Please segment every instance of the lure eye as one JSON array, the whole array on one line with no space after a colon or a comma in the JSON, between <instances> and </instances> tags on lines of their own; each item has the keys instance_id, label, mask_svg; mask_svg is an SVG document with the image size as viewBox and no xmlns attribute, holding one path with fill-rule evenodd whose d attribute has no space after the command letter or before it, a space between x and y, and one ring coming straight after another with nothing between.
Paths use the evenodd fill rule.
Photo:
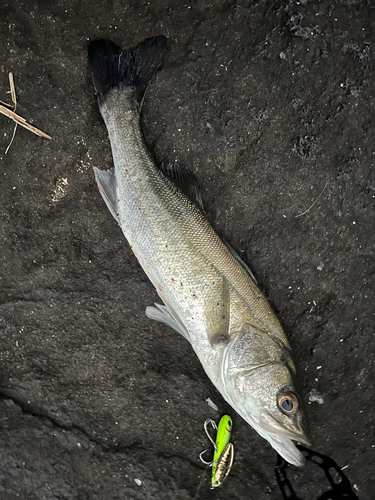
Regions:
<instances>
[{"instance_id":1,"label":"lure eye","mask_svg":"<svg viewBox=\"0 0 375 500\"><path fill-rule=\"evenodd\" d=\"M278 397L277 402L279 407L282 412L288 415L291 415L296 413L298 409L299 405L297 397L294 394L290 393L282 393L278 395Z\"/></svg>"},{"instance_id":2,"label":"lure eye","mask_svg":"<svg viewBox=\"0 0 375 500\"><path fill-rule=\"evenodd\" d=\"M228 424L230 426L232 426L232 423L229 419Z\"/></svg>"}]
</instances>

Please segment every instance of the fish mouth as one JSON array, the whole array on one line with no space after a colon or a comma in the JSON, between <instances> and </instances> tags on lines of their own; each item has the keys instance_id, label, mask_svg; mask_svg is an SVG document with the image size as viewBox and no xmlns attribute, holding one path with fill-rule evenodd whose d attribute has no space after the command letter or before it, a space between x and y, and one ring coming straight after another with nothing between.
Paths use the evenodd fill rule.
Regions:
<instances>
[{"instance_id":1,"label":"fish mouth","mask_svg":"<svg viewBox=\"0 0 375 500\"><path fill-rule=\"evenodd\" d=\"M296 442L311 447L311 442L307 434L301 426L295 431L291 431L285 427L268 412L264 410L260 417L259 424L263 432L261 433L263 436L284 459L293 465L300 467L305 466L305 457L296 446Z\"/></svg>"}]
</instances>

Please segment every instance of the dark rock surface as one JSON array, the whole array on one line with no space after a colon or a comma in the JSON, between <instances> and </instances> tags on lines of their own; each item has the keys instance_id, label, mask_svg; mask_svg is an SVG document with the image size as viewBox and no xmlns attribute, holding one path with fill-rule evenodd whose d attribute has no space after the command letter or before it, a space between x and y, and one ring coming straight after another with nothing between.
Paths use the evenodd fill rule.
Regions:
<instances>
[{"instance_id":1,"label":"dark rock surface","mask_svg":"<svg viewBox=\"0 0 375 500\"><path fill-rule=\"evenodd\" d=\"M234 420L235 465L223 488L211 493L205 481L199 492L199 499L280 499L274 476L275 455L270 446L230 409L209 381L188 343L168 328L147 319L143 311L158 298L97 192L92 167L110 167L112 159L106 131L99 113L87 65L88 41L106 36L126 48L161 32L169 38L170 48L163 67L147 93L143 115L145 136L159 161L178 161L190 167L199 178L207 211L215 226L249 263L291 339L300 368L306 400L323 397L323 405L311 400L308 409L315 449L334 458L345 470L361 500L374 499L374 295L375 101L374 68L375 10L373 0L272 0L181 1L177 0L30 1L0 2L0 99L8 101L8 71L15 75L19 114L54 137L50 142L19 128L9 154L4 154L14 127L10 119L0 115L0 154L2 182L1 225L2 254L0 324L0 500L194 499L204 470L197 456L208 444L202 428L204 420L229 411ZM290 475L300 497L315 500L328 484L313 467ZM219 405L219 414L206 405L207 396Z\"/></svg>"}]
</instances>

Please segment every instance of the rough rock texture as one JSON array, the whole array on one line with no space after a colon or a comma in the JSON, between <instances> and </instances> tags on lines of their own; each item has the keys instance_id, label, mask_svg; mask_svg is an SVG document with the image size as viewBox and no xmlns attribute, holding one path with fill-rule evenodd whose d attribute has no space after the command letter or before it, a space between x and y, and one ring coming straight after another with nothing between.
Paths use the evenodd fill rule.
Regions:
<instances>
[{"instance_id":1,"label":"rough rock texture","mask_svg":"<svg viewBox=\"0 0 375 500\"><path fill-rule=\"evenodd\" d=\"M19 114L54 137L50 142L19 128L9 154L4 154L14 127L10 120L0 115L1 209L0 458L0 499L5 500L194 499L204 470L197 456L208 444L202 428L204 420L229 411L234 420L235 465L225 485L212 494L204 478L198 498L275 500L281 497L272 472L276 457L270 446L230 409L209 381L188 343L168 328L147 319L143 311L158 298L97 192L92 167L110 167L112 160L106 131L99 113L87 65L88 41L106 36L126 48L161 32L169 38L170 48L163 67L147 93L143 115L145 136L159 161L178 161L190 167L200 180L206 209L216 228L249 263L291 339L300 368L315 449L334 458L345 469L361 500L374 499L374 298L375 98L374 69L375 9L372 0L221 0L184 2L179 0L0 1L0 99L8 101L8 71L15 73ZM314 466L301 471L290 469L290 477L302 499L314 499L329 486ZM219 405L219 414L206 405L207 396Z\"/></svg>"}]
</instances>

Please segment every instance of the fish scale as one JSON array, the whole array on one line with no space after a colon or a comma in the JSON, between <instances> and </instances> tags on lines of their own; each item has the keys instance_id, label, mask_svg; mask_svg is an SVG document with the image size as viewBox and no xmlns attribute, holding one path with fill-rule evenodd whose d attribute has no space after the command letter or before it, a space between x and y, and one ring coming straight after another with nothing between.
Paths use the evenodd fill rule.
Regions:
<instances>
[{"instance_id":1,"label":"fish scale","mask_svg":"<svg viewBox=\"0 0 375 500\"><path fill-rule=\"evenodd\" d=\"M118 208L124 233L154 285L163 294L170 294L177 308L185 310L195 309L197 300L204 300L205 292L215 281L219 282L223 276L231 283L230 314L238 321L229 329L231 333L242 326L239 322L247 322L264 329L264 315L266 315L267 327L272 321L273 333L287 343L286 336L264 297L249 276L219 238L198 209L180 192L171 183L151 161L140 134L140 127L132 125L138 122L138 112L130 95L124 93L119 96L115 93L106 102L106 109L102 111L109 130L118 183ZM169 272L170 268L180 269L182 260L185 264L179 274L186 290L196 289L200 294L194 298L181 294L172 281L174 276ZM197 329L196 322L189 329L194 333ZM203 275L203 280L197 283L196 276ZM123 109L122 113L118 114L118 109ZM155 261L159 265L154 268ZM199 308L204 310L204 304Z\"/></svg>"}]
</instances>

